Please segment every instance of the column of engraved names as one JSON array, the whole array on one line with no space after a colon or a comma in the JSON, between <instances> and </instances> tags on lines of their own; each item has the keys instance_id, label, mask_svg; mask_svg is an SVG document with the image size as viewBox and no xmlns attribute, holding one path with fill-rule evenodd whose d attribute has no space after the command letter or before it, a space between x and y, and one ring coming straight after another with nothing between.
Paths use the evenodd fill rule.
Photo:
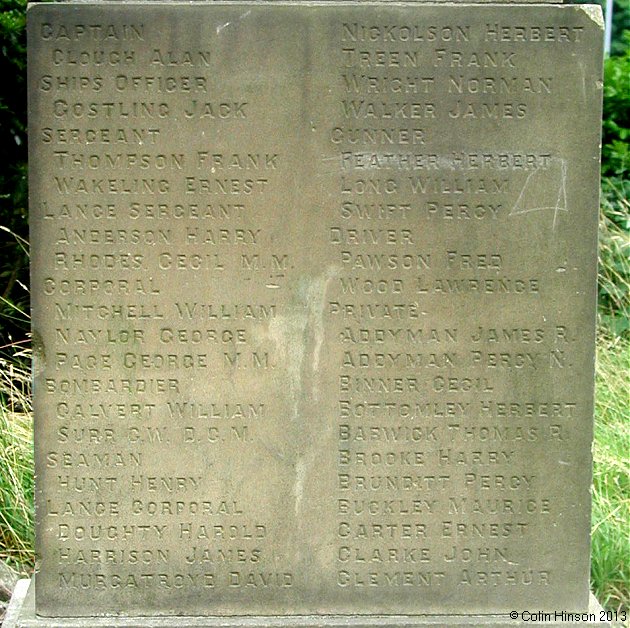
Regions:
<instances>
[{"instance_id":1,"label":"column of engraved names","mask_svg":"<svg viewBox=\"0 0 630 628\"><path fill-rule=\"evenodd\" d=\"M99 587L98 579L88 575L94 564L120 564L121 583L129 564L152 564L169 559L167 553L145 549L151 540L159 538L164 531L156 525L119 525L115 521L127 508L120 495L130 488L131 477L142 472L148 450L142 445L145 438L161 440L161 433L154 427L157 414L155 401L180 385L176 377L142 377L133 372L123 378L119 360L122 353L145 343L147 322L163 316L153 298L162 292L155 277L148 274L143 246L169 236L165 231L121 228L122 199L142 193L150 197L164 193L169 183L165 177L140 177L128 159L143 145L146 158L154 158L160 135L159 119L166 114L166 103L134 103L127 108L119 99L104 98L113 69L132 68L137 64L136 42L145 40L142 24L112 25L55 25L44 21L37 34L45 44L44 74L36 78L41 100L47 104L45 127L36 130L44 157L53 164L46 186L53 186L58 198L44 201L43 219L55 245L45 266L53 271L43 279L45 299L52 303L54 326L49 345L55 348L53 372L46 372L45 393L54 403L54 448L45 454L49 495L43 520L50 523L55 545L53 561L59 565L58 584L61 589ZM124 154L125 166L116 166Z\"/></svg>"},{"instance_id":2,"label":"column of engraved names","mask_svg":"<svg viewBox=\"0 0 630 628\"><path fill-rule=\"evenodd\" d=\"M510 222L540 201L528 184L556 196L563 177L563 161L549 150L498 150L484 146L488 120L524 126L539 115L553 92L556 77L537 74L522 46L516 49L512 40L540 42L541 32L564 46L579 39L579 28L505 27L498 23L403 25L391 22L385 25L351 22L341 25L340 120L330 133L342 167L339 219L329 230L342 267L338 299L329 303L330 313L339 323L340 376L339 381L339 585L356 587L443 584L477 587L545 585L550 579L549 565L535 566L525 548L537 529L554 513L540 478L525 464L537 446L547 448L562 438L560 422L572 419L576 404L567 401L514 398L514 383L529 375L563 367L572 332L538 315L544 283L535 268L525 273L507 234ZM527 303L518 321L502 321L502 304ZM457 316L467 308L493 314L479 318ZM467 138L454 146L449 137ZM437 131L452 125L453 135Z\"/></svg>"},{"instance_id":3,"label":"column of engraved names","mask_svg":"<svg viewBox=\"0 0 630 628\"><path fill-rule=\"evenodd\" d=\"M428 122L435 116L434 75L424 67L392 67L386 59L406 54L404 45L377 46L360 41L359 33L371 25L348 23L338 25L341 35L340 99L337 119L330 136L341 167L339 206L336 220L329 228L329 242L334 246L341 270L335 300L328 303L338 337L337 350L339 367L337 512L338 516L337 585L354 591L394 588L441 587L445 573L432 559L430 519L438 503L437 495L449 486L450 476L427 471L427 455L434 446L436 426L427 405L418 413L425 384L424 369L440 371L450 360L442 345L451 341L451 330L423 326L421 307L411 290L413 277L431 266L431 251L422 244L412 223L412 207L405 195L407 168L430 168L426 151Z\"/></svg>"},{"instance_id":4,"label":"column of engraved names","mask_svg":"<svg viewBox=\"0 0 630 628\"><path fill-rule=\"evenodd\" d=\"M53 561L59 564L58 585L61 589L129 590L134 588L239 587L252 576L247 567L264 559L259 545L267 533L266 522L249 516L240 495L206 474L200 462L210 458L221 466L220 447L249 448L268 410L264 400L249 397L238 384L222 393L209 394L224 373L257 368L264 379L270 357L252 345L252 330L275 315L275 303L222 302L214 297L241 266L243 255L259 246L264 231L250 220L252 209L272 184L279 157L275 154L250 154L209 141L190 150L189 141L201 126L211 139L221 125L246 126L254 104L209 86L215 61L210 40L204 49L165 50L142 23L95 24L87 22L68 24L41 23L40 36L46 47L45 70L36 80L49 122L35 132L51 165L46 183L58 196L42 204L41 219L54 238L42 291L53 315L48 341L55 357L45 379L44 394L54 401L54 447L45 456L46 475L56 497L47 498L43 516L57 547ZM172 445L189 450L186 465L163 457ZM169 138L175 123L184 138L178 143ZM178 544L188 550L182 561L173 551Z\"/></svg>"},{"instance_id":5,"label":"column of engraved names","mask_svg":"<svg viewBox=\"0 0 630 628\"><path fill-rule=\"evenodd\" d=\"M569 330L549 316L552 282L545 271L549 262L530 263L515 242L519 216L537 207L555 207L556 213L567 209L563 190L566 162L544 141L533 142L530 148L519 139L524 135L535 138L542 119L547 119L559 78L537 66L529 47L541 44L541 33L556 45L578 41L581 30L560 26L516 26L483 21L470 28L471 44L434 49L434 66L444 68L444 99L448 105L444 114L458 136L469 138L468 149L451 151L449 166L457 172L447 174L441 186L458 196L452 237L443 251L449 276L443 281L432 278L417 284L419 294L447 296L464 311L479 313L460 321L459 365L468 380L485 382L485 387L462 401L462 414L446 421L437 464L451 468L455 483L442 516L441 535L449 549L443 555L453 572L454 583L472 592L482 587L500 598L501 592L553 584L553 565L529 553L528 546L557 514L559 506L545 480L544 464L530 463L550 455L562 440L560 422L571 421L575 404L569 402L551 403L542 381L550 381L565 365L564 350L570 345ZM488 142L487 134L495 121L503 124L499 151ZM440 383L434 390L450 390L451 379ZM477 241L477 248L469 247L468 240ZM461 228L466 220L473 225Z\"/></svg>"}]
</instances>

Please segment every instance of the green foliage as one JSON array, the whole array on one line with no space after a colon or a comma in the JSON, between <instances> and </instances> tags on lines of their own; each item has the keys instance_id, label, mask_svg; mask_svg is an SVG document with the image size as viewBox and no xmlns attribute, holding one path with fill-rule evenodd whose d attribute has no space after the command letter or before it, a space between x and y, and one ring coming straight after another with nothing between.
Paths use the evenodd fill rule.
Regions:
<instances>
[{"instance_id":1,"label":"green foliage","mask_svg":"<svg viewBox=\"0 0 630 628\"><path fill-rule=\"evenodd\" d=\"M620 55L608 58L605 63L602 138L602 208L600 224L599 271L599 312L600 324L610 333L630 337L630 31L625 31L622 39L625 44ZM628 13L630 20L630 7Z\"/></svg>"},{"instance_id":2,"label":"green foliage","mask_svg":"<svg viewBox=\"0 0 630 628\"><path fill-rule=\"evenodd\" d=\"M623 39L625 43L624 53L618 56L612 56L606 59L604 69L604 88L602 142L602 175L627 178L630 167L630 31L625 31Z\"/></svg>"},{"instance_id":3,"label":"green foliage","mask_svg":"<svg viewBox=\"0 0 630 628\"><path fill-rule=\"evenodd\" d=\"M30 402L30 369L21 366L19 358L24 356L18 356L18 360L8 361L0 357L0 561L7 563L18 571L28 571L33 565L34 558L33 547L33 493L34 489L32 433L32 410Z\"/></svg>"},{"instance_id":4,"label":"green foliage","mask_svg":"<svg viewBox=\"0 0 630 628\"><path fill-rule=\"evenodd\" d=\"M601 603L611 609L630 606L630 536L627 531L630 518L630 462L628 455L630 444L630 419L628 407L628 374L630 370L630 342L617 337L600 337L598 349L596 392L596 420L595 425L592 527L591 577L593 590Z\"/></svg>"},{"instance_id":5,"label":"green foliage","mask_svg":"<svg viewBox=\"0 0 630 628\"><path fill-rule=\"evenodd\" d=\"M610 178L602 181L602 210L600 214L599 239L598 315L600 327L611 334L630 338L630 179Z\"/></svg>"},{"instance_id":6,"label":"green foliage","mask_svg":"<svg viewBox=\"0 0 630 628\"><path fill-rule=\"evenodd\" d=\"M9 89L0 90L0 223L4 228L0 233L0 347L25 336L28 329L28 321L20 312L27 311L29 300L28 289L28 258L25 245L28 233L27 187L26 82L26 44L25 21L26 0L0 0L0 73Z\"/></svg>"},{"instance_id":7,"label":"green foliage","mask_svg":"<svg viewBox=\"0 0 630 628\"><path fill-rule=\"evenodd\" d=\"M630 0L616 0L614 2L611 50L611 55L622 55L627 49L627 44L624 40L624 32L630 29Z\"/></svg>"},{"instance_id":8,"label":"green foliage","mask_svg":"<svg viewBox=\"0 0 630 628\"><path fill-rule=\"evenodd\" d=\"M630 446L630 417L628 407L628 375L630 368L630 57L630 18L630 2L615 2L612 56L605 61L602 139L602 207L600 223L599 260L599 314L600 340L598 346L594 451L591 572L592 587L598 599L608 608L628 607L630 603L630 537L627 530L630 517L630 466L627 459Z\"/></svg>"}]
</instances>

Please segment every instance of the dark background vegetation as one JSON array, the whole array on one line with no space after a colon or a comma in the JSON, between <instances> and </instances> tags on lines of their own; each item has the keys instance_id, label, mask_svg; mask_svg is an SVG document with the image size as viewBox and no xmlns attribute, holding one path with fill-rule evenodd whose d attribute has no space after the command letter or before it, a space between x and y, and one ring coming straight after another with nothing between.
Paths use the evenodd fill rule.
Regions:
<instances>
[{"instance_id":1,"label":"dark background vegetation","mask_svg":"<svg viewBox=\"0 0 630 628\"><path fill-rule=\"evenodd\" d=\"M5 351L7 346L17 341L24 341L29 330L29 321L20 311L26 313L29 307L29 296L28 257L24 243L28 239L27 148L26 44L25 23L25 0L0 0L0 76L2 80L0 91L0 228L0 329L0 352Z\"/></svg>"}]
</instances>

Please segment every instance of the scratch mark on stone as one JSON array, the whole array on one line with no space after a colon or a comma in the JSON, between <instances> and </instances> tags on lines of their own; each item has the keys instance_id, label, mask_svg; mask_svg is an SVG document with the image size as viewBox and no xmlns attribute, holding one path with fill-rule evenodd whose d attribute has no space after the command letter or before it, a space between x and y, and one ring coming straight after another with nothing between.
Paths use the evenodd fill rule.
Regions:
<instances>
[{"instance_id":1,"label":"scratch mark on stone","mask_svg":"<svg viewBox=\"0 0 630 628\"><path fill-rule=\"evenodd\" d=\"M534 205L533 207L528 207L526 203L526 193L532 193L535 189L532 179L540 173L540 169L536 169L529 173L519 195L515 204L509 214L511 216L529 213L538 211L553 210L553 215L552 230L555 230L560 212L568 212L566 187L567 179L567 163L565 159L558 159L559 165L559 179L556 197L555 204Z\"/></svg>"},{"instance_id":2,"label":"scratch mark on stone","mask_svg":"<svg viewBox=\"0 0 630 628\"><path fill-rule=\"evenodd\" d=\"M554 211L553 230L556 228L558 213L561 211L567 211L566 185L567 175L567 164L565 160L561 160L561 181L558 193L556 204Z\"/></svg>"},{"instance_id":3,"label":"scratch mark on stone","mask_svg":"<svg viewBox=\"0 0 630 628\"><path fill-rule=\"evenodd\" d=\"M222 30L223 30L231 24L231 22L227 22L223 24L218 26L217 25L216 32L218 34L220 34Z\"/></svg>"},{"instance_id":4,"label":"scratch mark on stone","mask_svg":"<svg viewBox=\"0 0 630 628\"><path fill-rule=\"evenodd\" d=\"M269 453L275 458L281 462L287 465L287 459L283 452L278 449L274 446L270 445L263 440L261 440L260 443L261 448L262 448Z\"/></svg>"},{"instance_id":5,"label":"scratch mark on stone","mask_svg":"<svg viewBox=\"0 0 630 628\"><path fill-rule=\"evenodd\" d=\"M306 468L303 459L298 458L295 465L295 479L293 487L294 501L294 507L295 515L298 517L303 497L303 493Z\"/></svg>"},{"instance_id":6,"label":"scratch mark on stone","mask_svg":"<svg viewBox=\"0 0 630 628\"><path fill-rule=\"evenodd\" d=\"M532 211L537 211L542 208L535 208L525 209L520 207L525 192L529 185L531 179L538 170L534 170L529 173L527 177L515 204L511 211L509 215L513 215L525 213L528 213Z\"/></svg>"}]
</instances>

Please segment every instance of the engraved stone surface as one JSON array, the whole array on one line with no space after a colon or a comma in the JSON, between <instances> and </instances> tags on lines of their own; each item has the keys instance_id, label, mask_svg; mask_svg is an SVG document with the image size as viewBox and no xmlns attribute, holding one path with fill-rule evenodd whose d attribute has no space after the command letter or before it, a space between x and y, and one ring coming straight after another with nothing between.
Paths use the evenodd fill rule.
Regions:
<instances>
[{"instance_id":1,"label":"engraved stone surface","mask_svg":"<svg viewBox=\"0 0 630 628\"><path fill-rule=\"evenodd\" d=\"M506 613L534 600L540 610L586 611L588 584L602 18L595 7L392 4L110 3L37 4L29 8L30 158L37 485L37 613L49 617L107 615L388 615Z\"/></svg>"}]
</instances>

